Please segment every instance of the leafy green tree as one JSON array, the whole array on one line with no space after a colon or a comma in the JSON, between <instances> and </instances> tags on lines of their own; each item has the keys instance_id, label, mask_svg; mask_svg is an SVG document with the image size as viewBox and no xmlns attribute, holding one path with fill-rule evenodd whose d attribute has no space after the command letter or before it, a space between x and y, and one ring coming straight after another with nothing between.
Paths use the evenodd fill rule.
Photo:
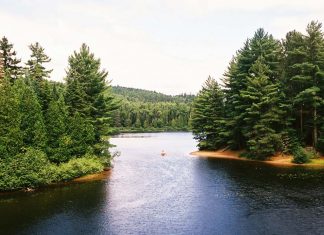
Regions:
<instances>
[{"instance_id":1,"label":"leafy green tree","mask_svg":"<svg viewBox=\"0 0 324 235\"><path fill-rule=\"evenodd\" d=\"M217 82L209 76L202 89L198 94L193 103L193 108L191 120L191 125L193 133L195 137L199 142L199 149L218 149L224 145L223 141L219 134L222 127L224 116L224 104L223 102L224 96Z\"/></svg>"},{"instance_id":2,"label":"leafy green tree","mask_svg":"<svg viewBox=\"0 0 324 235\"><path fill-rule=\"evenodd\" d=\"M13 48L13 44L9 43L8 39L4 36L0 41L0 52L1 56L2 64L6 77L10 78L11 82L12 82L18 78L22 71L21 70L21 66L19 65L21 61L21 60L16 57L16 52Z\"/></svg>"}]
</instances>

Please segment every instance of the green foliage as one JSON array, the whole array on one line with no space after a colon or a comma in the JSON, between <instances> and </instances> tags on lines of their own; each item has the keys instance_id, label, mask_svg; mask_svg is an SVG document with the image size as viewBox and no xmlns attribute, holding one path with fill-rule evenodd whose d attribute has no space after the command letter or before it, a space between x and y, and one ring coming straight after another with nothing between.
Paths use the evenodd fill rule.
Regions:
<instances>
[{"instance_id":1,"label":"green foliage","mask_svg":"<svg viewBox=\"0 0 324 235\"><path fill-rule=\"evenodd\" d=\"M47 109L52 97L51 94L52 91L50 82L45 79L50 77L51 70L47 70L44 65L52 60L45 54L44 48L37 42L34 44L30 44L29 49L31 50L31 54L30 58L26 64L26 72L32 83L40 104L44 114Z\"/></svg>"},{"instance_id":2,"label":"green foliage","mask_svg":"<svg viewBox=\"0 0 324 235\"><path fill-rule=\"evenodd\" d=\"M245 125L242 129L243 134L247 140L246 146L248 151L257 158L263 159L274 154L278 149L281 137L280 132L283 128L284 121L283 117L286 115L285 106L283 102L284 98L283 94L279 90L278 84L271 81L267 74L269 74L269 67L264 64L262 56L251 66L250 73L251 74L247 79L247 89L241 91L241 98L244 102L245 112L244 119Z\"/></svg>"},{"instance_id":3,"label":"green foliage","mask_svg":"<svg viewBox=\"0 0 324 235\"><path fill-rule=\"evenodd\" d=\"M13 48L13 44L9 43L8 38L4 37L0 40L0 44L1 64L2 65L6 77L12 82L14 82L19 76L22 73L20 64L21 60L16 57L16 52Z\"/></svg>"},{"instance_id":4,"label":"green foliage","mask_svg":"<svg viewBox=\"0 0 324 235\"><path fill-rule=\"evenodd\" d=\"M119 87L113 87L112 92L120 99L119 104L120 107L113 113L112 125L116 127L117 131L130 132L165 131L189 130L188 124L191 110L190 96L185 95L175 96L168 96L160 93L138 89Z\"/></svg>"},{"instance_id":5,"label":"green foliage","mask_svg":"<svg viewBox=\"0 0 324 235\"><path fill-rule=\"evenodd\" d=\"M93 153L94 151L95 137L94 129L91 123L80 115L81 114L77 113L74 116L69 119L69 123L68 130L70 140L65 140L65 144L67 143L68 145L69 156L81 156L87 153Z\"/></svg>"},{"instance_id":6,"label":"green foliage","mask_svg":"<svg viewBox=\"0 0 324 235\"><path fill-rule=\"evenodd\" d=\"M301 164L310 162L311 154L301 147L296 148L293 152L293 163Z\"/></svg>"},{"instance_id":7,"label":"green foliage","mask_svg":"<svg viewBox=\"0 0 324 235\"><path fill-rule=\"evenodd\" d=\"M14 87L16 93L18 97L19 105L19 112L21 116L20 119L20 130L22 134L24 146L37 148L44 149L46 145L47 141L46 136L46 131L40 104L39 103L36 95L34 91L30 85L28 85L24 79L19 79L15 82Z\"/></svg>"},{"instance_id":8,"label":"green foliage","mask_svg":"<svg viewBox=\"0 0 324 235\"><path fill-rule=\"evenodd\" d=\"M47 178L48 170L50 163L45 155L42 151L29 148L23 153L21 153L11 158L5 159L0 160L0 191L9 190L30 187L34 187L48 183L52 180Z\"/></svg>"},{"instance_id":9,"label":"green foliage","mask_svg":"<svg viewBox=\"0 0 324 235\"><path fill-rule=\"evenodd\" d=\"M201 101L201 110L207 109L200 120L193 116L196 120L195 127L202 130L207 129L213 130L216 134L208 140L204 138L198 138L200 147L218 149L215 145L221 137L226 143L224 147L235 149L244 150L246 156L256 159L265 159L277 152L292 153L297 152L297 159L303 159L303 154L295 149L299 146L311 146L319 151L324 152L324 69L324 38L320 23L312 21L307 27L305 35L296 31L289 32L281 43L262 29L257 30L252 38L247 40L231 61L224 78L224 96L223 103L225 111L222 116L213 114L212 100ZM212 122L219 119L221 124Z\"/></svg>"},{"instance_id":10,"label":"green foliage","mask_svg":"<svg viewBox=\"0 0 324 235\"><path fill-rule=\"evenodd\" d=\"M98 172L103 171L104 167L104 166L100 160L100 159L94 156L87 156L80 158L76 159L72 159L66 163L63 163L57 167L55 173L54 172L55 181L66 181L85 175Z\"/></svg>"},{"instance_id":11,"label":"green foliage","mask_svg":"<svg viewBox=\"0 0 324 235\"><path fill-rule=\"evenodd\" d=\"M56 166L48 160L44 152L29 147L24 153L19 154L12 158L8 159L0 159L0 165L1 169L0 174L0 191L20 189L29 187L32 188L52 183L70 180L81 176L102 171L104 167L102 160L95 156L88 155L80 158L74 159Z\"/></svg>"},{"instance_id":12,"label":"green foliage","mask_svg":"<svg viewBox=\"0 0 324 235\"><path fill-rule=\"evenodd\" d=\"M81 47L79 52L75 52L72 56L69 57L69 66L67 70L67 75L65 79L67 84L65 97L71 116L78 114L89 121L93 128L95 140L94 141L101 144L94 146L94 152L99 155L103 154L108 146L108 142L107 137L111 131L110 122L112 111L118 107L114 104L114 100L109 91L109 84L106 79L108 72L100 69L100 59L96 59L93 53L91 53L87 45L83 44Z\"/></svg>"},{"instance_id":13,"label":"green foliage","mask_svg":"<svg viewBox=\"0 0 324 235\"><path fill-rule=\"evenodd\" d=\"M245 114L246 102L240 93L247 89L249 77L251 77L251 67L258 60L262 58L264 65L268 68L264 75L266 76L271 83L274 83L278 77L280 66L281 56L280 58L281 47L279 41L274 39L272 35L267 34L263 29L258 29L252 38L246 41L242 49L239 50L231 62L225 75L224 83L225 87L226 111L226 130L223 135L228 136L228 145L233 149L241 149L246 147L247 140L241 127L245 126Z\"/></svg>"},{"instance_id":14,"label":"green foliage","mask_svg":"<svg viewBox=\"0 0 324 235\"><path fill-rule=\"evenodd\" d=\"M223 104L224 95L216 81L209 76L202 89L198 94L193 103L193 109L191 119L191 125L193 133L195 137L199 142L198 146L200 150L207 149L218 149L224 145L224 137L220 135L221 131L220 131L223 126L224 120L224 102Z\"/></svg>"},{"instance_id":15,"label":"green foliage","mask_svg":"<svg viewBox=\"0 0 324 235\"><path fill-rule=\"evenodd\" d=\"M19 61L14 59L15 53L5 37L0 42L1 76L0 89L0 191L19 189L29 187L37 187L55 182L69 180L79 176L100 171L106 166L110 166L110 160L108 136L111 130L111 113L117 107L105 79L108 74L104 71L99 71L100 61L90 54L88 47L83 45L80 53L70 57L67 84L62 84L48 81L51 70L47 70L44 65L51 59L44 53L44 49L37 43L30 46L32 54L24 73L18 76L15 70ZM67 97L68 102L65 101L64 96Z\"/></svg>"},{"instance_id":16,"label":"green foliage","mask_svg":"<svg viewBox=\"0 0 324 235\"><path fill-rule=\"evenodd\" d=\"M32 53L31 52L31 57L26 64L27 66L29 76L36 80L42 80L46 78L49 78L52 71L53 70L48 70L44 67L44 63L48 63L52 60L45 54L44 49L37 41L35 44L31 44L29 47Z\"/></svg>"},{"instance_id":17,"label":"green foliage","mask_svg":"<svg viewBox=\"0 0 324 235\"><path fill-rule=\"evenodd\" d=\"M301 33L294 31L288 33L283 43L285 60L283 76L283 86L286 92L288 100L293 104L291 116L292 116L292 125L297 131L303 143L314 146L322 145L317 143L318 139L318 126L320 123L320 118L323 114L322 108L324 96L322 91L324 88L324 83L323 79L324 69L324 41L323 34L321 30L322 25L320 23L312 21L306 28L307 35L302 35Z\"/></svg>"},{"instance_id":18,"label":"green foliage","mask_svg":"<svg viewBox=\"0 0 324 235\"><path fill-rule=\"evenodd\" d=\"M166 95L162 93L154 91L150 91L142 89L124 87L120 86L113 86L112 88L112 92L121 98L128 100L126 101L137 102L150 102L154 103L161 102L168 102L187 103L191 103L193 100L195 96L190 94L186 94L186 93L174 96L168 95Z\"/></svg>"},{"instance_id":19,"label":"green foliage","mask_svg":"<svg viewBox=\"0 0 324 235\"><path fill-rule=\"evenodd\" d=\"M47 152L51 161L58 163L67 161L69 157L69 147L72 143L72 142L67 135L67 128L68 114L63 95L61 94L58 100L52 100L49 105L46 115L46 123L48 144L47 145Z\"/></svg>"},{"instance_id":20,"label":"green foliage","mask_svg":"<svg viewBox=\"0 0 324 235\"><path fill-rule=\"evenodd\" d=\"M19 100L13 88L10 84L9 79L5 79L0 85L0 146L0 158L7 158L15 155L20 152L20 150L23 146L23 137L22 133L20 129L21 115L19 107Z\"/></svg>"}]
</instances>

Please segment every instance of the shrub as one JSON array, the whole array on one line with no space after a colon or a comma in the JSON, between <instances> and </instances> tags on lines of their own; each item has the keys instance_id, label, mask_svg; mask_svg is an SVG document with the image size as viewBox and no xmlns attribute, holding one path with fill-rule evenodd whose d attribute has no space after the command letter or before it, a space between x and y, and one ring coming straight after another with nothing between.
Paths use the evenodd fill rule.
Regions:
<instances>
[{"instance_id":1,"label":"shrub","mask_svg":"<svg viewBox=\"0 0 324 235\"><path fill-rule=\"evenodd\" d=\"M47 158L44 152L32 148L28 148L25 152L17 155L11 158L3 159L0 162L0 190L10 190L23 188L30 187L34 187L48 183L52 180L48 176L50 163Z\"/></svg>"},{"instance_id":2,"label":"shrub","mask_svg":"<svg viewBox=\"0 0 324 235\"><path fill-rule=\"evenodd\" d=\"M300 146L296 148L293 152L293 160L292 162L294 163L301 164L310 162L311 154L301 147Z\"/></svg>"},{"instance_id":3,"label":"shrub","mask_svg":"<svg viewBox=\"0 0 324 235\"><path fill-rule=\"evenodd\" d=\"M103 164L99 158L90 156L84 156L86 157L72 159L66 163L63 163L58 166L54 177L56 181L65 181L69 180L85 175L102 171L104 167Z\"/></svg>"},{"instance_id":4,"label":"shrub","mask_svg":"<svg viewBox=\"0 0 324 235\"><path fill-rule=\"evenodd\" d=\"M29 148L23 153L17 155L11 158L0 159L0 191L4 191L21 189L29 187L37 187L55 182L66 181L85 175L102 171L105 163L101 158L94 156L88 155L78 158L72 159L65 163L58 165L50 162L47 158L44 152L31 148Z\"/></svg>"}]
</instances>

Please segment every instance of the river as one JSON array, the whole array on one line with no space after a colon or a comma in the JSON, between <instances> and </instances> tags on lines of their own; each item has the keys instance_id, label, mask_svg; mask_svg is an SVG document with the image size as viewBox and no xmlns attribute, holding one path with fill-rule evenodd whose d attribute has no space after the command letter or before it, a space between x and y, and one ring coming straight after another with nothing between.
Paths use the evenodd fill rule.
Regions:
<instances>
[{"instance_id":1,"label":"river","mask_svg":"<svg viewBox=\"0 0 324 235\"><path fill-rule=\"evenodd\" d=\"M277 167L260 163L232 160L200 158L188 155L196 149L191 133L144 133L142 134L127 134L112 138L111 142L117 146L112 151L120 151L121 155L114 160L114 167L110 176L102 180L44 188L31 193L0 194L0 234L169 234L303 234L324 234L324 171L294 167ZM160 153L163 149L167 153L163 158Z\"/></svg>"}]
</instances>

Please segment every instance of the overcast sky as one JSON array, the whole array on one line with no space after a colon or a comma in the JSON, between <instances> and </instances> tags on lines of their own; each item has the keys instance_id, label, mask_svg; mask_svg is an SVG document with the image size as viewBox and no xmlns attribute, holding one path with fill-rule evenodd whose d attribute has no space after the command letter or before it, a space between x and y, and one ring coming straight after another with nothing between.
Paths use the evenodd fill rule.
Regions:
<instances>
[{"instance_id":1,"label":"overcast sky","mask_svg":"<svg viewBox=\"0 0 324 235\"><path fill-rule=\"evenodd\" d=\"M217 79L221 78L231 58L247 38L253 36L254 31L259 27L263 27L278 39L283 38L288 31L294 29L304 32L307 24L312 20L318 20L324 23L324 1L320 0L186 0L127 0L16 0L0 0L0 36L6 36L14 45L19 57L26 61L30 55L28 45L37 41L44 47L46 52L52 59L49 67L54 69L52 76L52 80L63 81L68 57L74 50L78 50L83 42L88 44L97 57L101 57L102 67L109 71L109 77L113 85L119 85L154 90L170 94L176 94L184 92L191 93L196 93L209 75Z\"/></svg>"}]
</instances>

